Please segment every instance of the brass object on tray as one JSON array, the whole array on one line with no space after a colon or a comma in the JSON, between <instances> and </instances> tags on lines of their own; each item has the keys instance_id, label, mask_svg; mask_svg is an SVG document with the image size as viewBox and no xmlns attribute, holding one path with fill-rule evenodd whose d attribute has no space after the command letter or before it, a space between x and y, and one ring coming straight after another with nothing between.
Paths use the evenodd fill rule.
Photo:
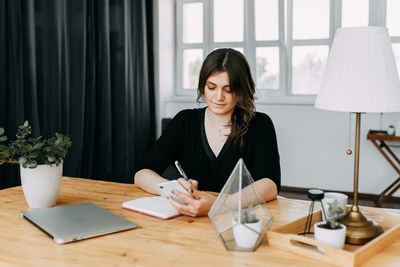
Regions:
<instances>
[{"instance_id":1,"label":"brass object on tray","mask_svg":"<svg viewBox=\"0 0 400 267\"><path fill-rule=\"evenodd\" d=\"M364 216L360 211L358 205L358 189L359 167L359 159L360 137L360 122L361 114L356 112L356 134L354 168L354 198L353 205L350 210L340 221L347 227L346 234L346 238L345 243L349 244L360 245L364 244L374 238L383 233L383 228L373 221Z\"/></svg>"}]
</instances>

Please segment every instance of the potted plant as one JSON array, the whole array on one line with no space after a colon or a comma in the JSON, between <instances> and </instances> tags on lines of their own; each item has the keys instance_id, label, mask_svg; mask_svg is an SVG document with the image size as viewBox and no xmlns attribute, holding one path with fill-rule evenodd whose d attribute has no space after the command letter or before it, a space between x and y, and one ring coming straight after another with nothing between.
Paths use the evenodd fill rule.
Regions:
<instances>
[{"instance_id":1,"label":"potted plant","mask_svg":"<svg viewBox=\"0 0 400 267\"><path fill-rule=\"evenodd\" d=\"M65 157L71 144L70 138L61 134L56 133L54 137L44 139L40 136L35 138L29 137L31 133L31 126L27 120L23 125L19 126L16 136L16 140L6 143L8 137L4 135L4 129L0 127L0 165L6 163L14 163L20 165L21 182L24 194L29 207L34 208L41 208L54 206L58 198L62 177L62 168Z\"/></svg>"},{"instance_id":2,"label":"potted plant","mask_svg":"<svg viewBox=\"0 0 400 267\"><path fill-rule=\"evenodd\" d=\"M233 219L233 230L235 241L237 246L243 248L252 248L254 247L261 232L262 224L262 220L255 215L252 211L253 207L252 204L245 209L240 210L240 217L239 214L236 214Z\"/></svg>"},{"instance_id":3,"label":"potted plant","mask_svg":"<svg viewBox=\"0 0 400 267\"><path fill-rule=\"evenodd\" d=\"M314 224L314 235L315 239L322 242L342 250L344 244L346 233L346 226L338 222L343 212L343 210L339 202L335 199L332 203L328 203L329 207L329 215L331 215L326 218L326 222L319 222ZM322 248L318 247L318 250L324 253L325 252Z\"/></svg>"}]
</instances>

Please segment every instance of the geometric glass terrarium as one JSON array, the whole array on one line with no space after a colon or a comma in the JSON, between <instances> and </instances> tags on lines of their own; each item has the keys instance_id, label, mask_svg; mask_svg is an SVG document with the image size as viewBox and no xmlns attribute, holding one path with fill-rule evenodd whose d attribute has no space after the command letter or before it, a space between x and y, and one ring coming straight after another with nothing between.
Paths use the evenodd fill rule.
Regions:
<instances>
[{"instance_id":1,"label":"geometric glass terrarium","mask_svg":"<svg viewBox=\"0 0 400 267\"><path fill-rule=\"evenodd\" d=\"M266 230L272 225L272 215L265 203L264 199L254 186L254 182L242 159L239 160L219 195L209 212L208 215L221 239L227 250L240 251L254 251L262 241L265 235Z\"/></svg>"}]
</instances>

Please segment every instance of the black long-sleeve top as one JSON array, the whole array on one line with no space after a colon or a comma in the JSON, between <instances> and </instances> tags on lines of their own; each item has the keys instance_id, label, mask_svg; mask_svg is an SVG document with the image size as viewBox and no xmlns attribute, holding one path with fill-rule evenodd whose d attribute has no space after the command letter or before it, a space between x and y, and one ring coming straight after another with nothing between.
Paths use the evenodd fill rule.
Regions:
<instances>
[{"instance_id":1,"label":"black long-sleeve top","mask_svg":"<svg viewBox=\"0 0 400 267\"><path fill-rule=\"evenodd\" d=\"M174 165L174 161L178 160L185 171L189 178L198 180L199 184L199 190L203 190L220 192L239 159L242 158L253 179L256 180L263 178L268 178L275 182L279 193L281 182L279 156L275 131L273 124L268 115L262 113L256 112L255 117L251 120L248 131L244 137L244 145L240 147L240 142L232 143L225 143L217 157L215 155L208 144L204 124L205 108L197 109L183 110L174 117L143 161L142 168L150 169L161 175L170 164Z\"/></svg>"}]
</instances>

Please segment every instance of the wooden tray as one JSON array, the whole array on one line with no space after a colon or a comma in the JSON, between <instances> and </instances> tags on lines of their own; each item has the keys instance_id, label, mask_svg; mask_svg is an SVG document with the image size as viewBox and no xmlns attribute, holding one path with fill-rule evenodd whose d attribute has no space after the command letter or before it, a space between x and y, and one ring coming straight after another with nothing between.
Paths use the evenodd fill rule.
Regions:
<instances>
[{"instance_id":1,"label":"wooden tray","mask_svg":"<svg viewBox=\"0 0 400 267\"><path fill-rule=\"evenodd\" d=\"M273 230L267 232L269 246L273 247L294 253L337 266L358 266L367 260L372 256L393 242L400 237L400 217L391 215L390 212L380 211L377 209L371 211L367 208L362 210L364 215L378 223L383 228L384 233L362 246L350 245L345 244L344 249L337 249L321 242L314 240L313 236L303 236L298 234L303 233L307 217L302 218L293 222ZM321 221L321 210L313 214L312 226L311 231L315 222ZM321 247L325 250L325 254L318 251L317 246Z\"/></svg>"}]
</instances>

